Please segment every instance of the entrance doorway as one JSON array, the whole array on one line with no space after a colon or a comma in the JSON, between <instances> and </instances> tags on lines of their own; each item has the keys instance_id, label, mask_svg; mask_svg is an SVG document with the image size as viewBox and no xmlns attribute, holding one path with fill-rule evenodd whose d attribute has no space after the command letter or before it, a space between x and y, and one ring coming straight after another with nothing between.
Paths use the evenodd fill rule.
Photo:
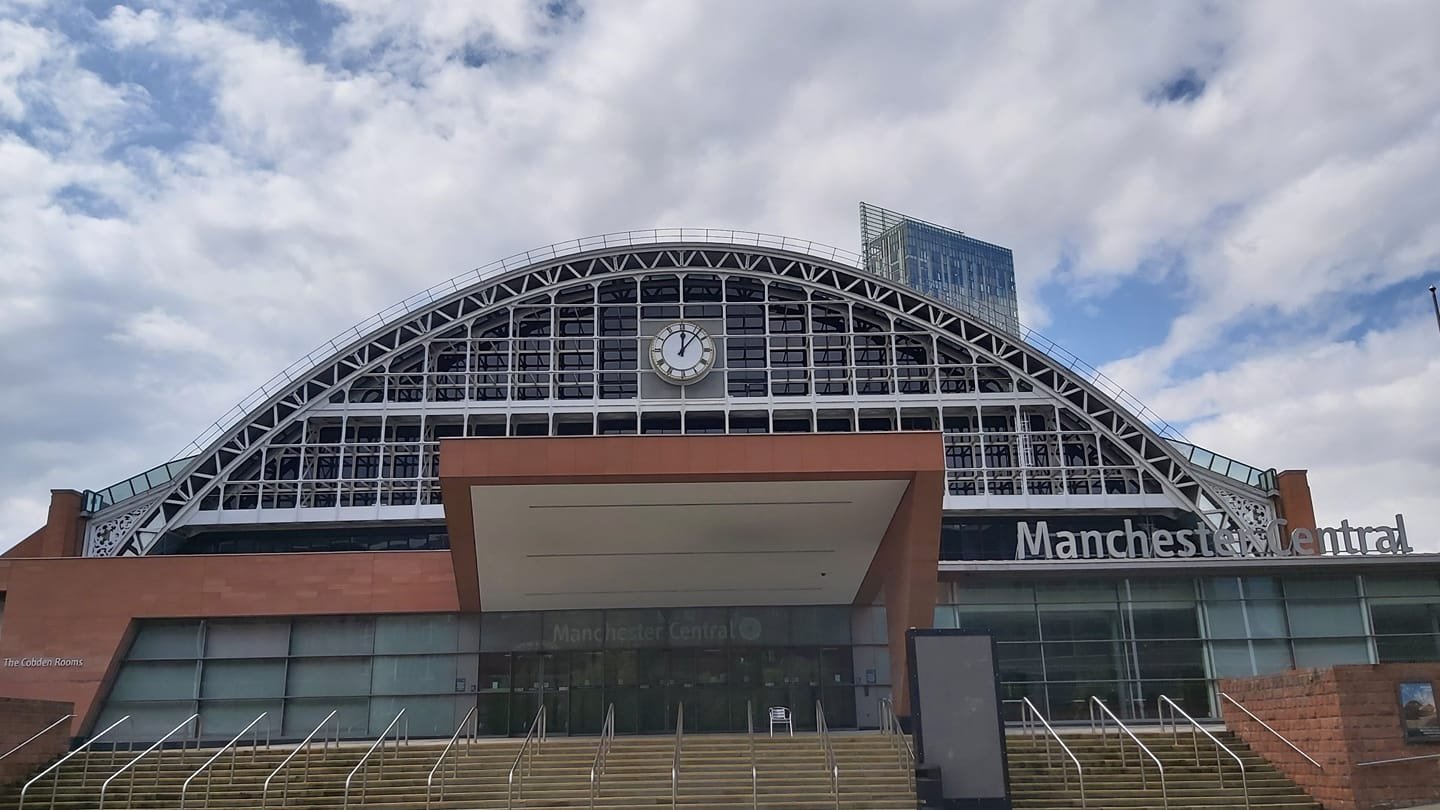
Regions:
<instances>
[{"instance_id":1,"label":"entrance doorway","mask_svg":"<svg viewBox=\"0 0 1440 810\"><path fill-rule=\"evenodd\" d=\"M552 734L594 734L600 731L608 704L614 703L616 733L673 733L679 704L684 703L687 732L743 732L747 727L746 706L760 729L768 706L786 706L792 709L797 729L815 726L814 703L822 700L830 727L843 728L855 726L855 692L851 648L832 647L630 649L542 652L480 653L477 699L482 733L524 736L541 703L546 706L548 731Z\"/></svg>"}]
</instances>

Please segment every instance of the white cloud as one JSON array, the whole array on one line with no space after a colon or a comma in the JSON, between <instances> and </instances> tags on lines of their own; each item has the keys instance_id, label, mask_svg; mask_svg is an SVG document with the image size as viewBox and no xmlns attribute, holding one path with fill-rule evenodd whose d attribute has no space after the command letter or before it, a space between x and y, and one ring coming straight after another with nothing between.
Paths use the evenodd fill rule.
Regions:
<instances>
[{"instance_id":1,"label":"white cloud","mask_svg":"<svg viewBox=\"0 0 1440 810\"><path fill-rule=\"evenodd\" d=\"M1346 297L1435 268L1440 88L1440 7L1420 2L1371 6L1295 4L894 4L881 16L868 4L657 1L589 4L578 18L553 19L536 2L342 4L333 40L309 51L247 18L219 19L181 2L106 12L95 43L72 41L28 10L10 57L0 57L0 118L45 131L0 135L0 339L24 338L25 350L0 353L2 488L100 487L163 460L253 386L346 325L449 275L521 249L605 230L677 225L755 228L854 247L854 205L861 198L949 224L1016 249L1026 318L1045 318L1040 289L1093 290L1141 274L1165 273L1194 300L1166 342L1113 368L1139 391L1187 390L1178 361L1207 350L1228 370L1231 333L1277 309L1316 327L1289 336L1301 347L1332 339ZM1188 68L1207 83L1189 104L1153 104L1156 90ZM0 546L25 535L44 512L13 503L0 513ZM102 78L76 57L92 46L125 68ZM1388 413L1398 404L1341 401L1336 412ZM1357 470L1375 461L1336 450L1329 469ZM1286 423L1238 405L1261 433ZM163 118L168 136L153 145L135 133ZM100 200L102 213L64 199L76 187ZM1257 461L1299 465L1280 444ZM1397 435L1383 434L1373 446L1403 454ZM1149 267L1156 254L1182 256L1179 266ZM55 460L57 436L74 443ZM36 100L57 100L38 117Z\"/></svg>"},{"instance_id":2,"label":"white cloud","mask_svg":"<svg viewBox=\"0 0 1440 810\"><path fill-rule=\"evenodd\" d=\"M1343 518L1378 523L1398 512L1406 513L1416 546L1440 552L1440 430L1435 429L1436 403L1440 396L1440 336L1429 313L1420 313L1395 326L1370 332L1360 340L1280 347L1227 368L1159 391L1149 402L1161 412L1192 423L1185 428L1187 436L1202 445L1251 464L1308 470L1318 520L1331 526Z\"/></svg>"}]
</instances>

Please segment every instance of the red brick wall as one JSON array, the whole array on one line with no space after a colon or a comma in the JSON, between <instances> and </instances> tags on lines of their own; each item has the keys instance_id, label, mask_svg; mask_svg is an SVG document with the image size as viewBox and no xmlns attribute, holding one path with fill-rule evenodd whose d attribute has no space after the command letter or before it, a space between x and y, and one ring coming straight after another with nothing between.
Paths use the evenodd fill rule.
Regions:
<instances>
[{"instance_id":1,"label":"red brick wall","mask_svg":"<svg viewBox=\"0 0 1440 810\"><path fill-rule=\"evenodd\" d=\"M0 659L36 657L81 658L82 667L0 667L0 696L73 702L77 717L72 730L76 735L87 729L124 646L134 618L317 615L457 611L459 607L450 553L446 551L370 552L233 555L183 555L127 558L54 558L5 560L9 570Z\"/></svg>"},{"instance_id":2,"label":"red brick wall","mask_svg":"<svg viewBox=\"0 0 1440 810\"><path fill-rule=\"evenodd\" d=\"M0 698L0 756L4 754L72 711L72 704L49 701ZM0 761L0 785L7 785L18 781L32 773L43 764L57 757L69 749L70 733L69 724L61 724L28 744L24 748Z\"/></svg>"},{"instance_id":3,"label":"red brick wall","mask_svg":"<svg viewBox=\"0 0 1440 810\"><path fill-rule=\"evenodd\" d=\"M1222 708L1226 725L1330 810L1384 810L1440 801L1440 759L1360 767L1361 762L1440 754L1440 744L1406 743L1398 701L1398 684L1407 681L1433 681L1440 689L1440 663L1342 666L1223 681L1220 688L1320 763L1324 769L1315 768L1223 699Z\"/></svg>"}]
</instances>

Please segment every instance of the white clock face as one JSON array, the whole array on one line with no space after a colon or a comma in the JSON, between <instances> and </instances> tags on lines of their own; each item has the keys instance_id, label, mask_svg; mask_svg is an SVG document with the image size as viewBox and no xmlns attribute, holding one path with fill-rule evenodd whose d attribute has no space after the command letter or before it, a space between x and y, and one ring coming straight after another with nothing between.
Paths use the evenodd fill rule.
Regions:
<instances>
[{"instance_id":1,"label":"white clock face","mask_svg":"<svg viewBox=\"0 0 1440 810\"><path fill-rule=\"evenodd\" d=\"M650 355L653 368L663 378L670 382L678 384L690 384L703 378L715 364L716 352L714 340L706 330L692 322L680 321L666 326L659 330L652 340Z\"/></svg>"}]
</instances>

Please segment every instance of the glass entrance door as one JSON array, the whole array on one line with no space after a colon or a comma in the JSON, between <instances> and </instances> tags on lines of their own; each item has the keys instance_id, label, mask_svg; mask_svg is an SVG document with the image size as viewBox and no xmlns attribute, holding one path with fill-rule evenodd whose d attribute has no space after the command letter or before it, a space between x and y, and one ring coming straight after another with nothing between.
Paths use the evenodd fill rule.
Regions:
<instances>
[{"instance_id":1,"label":"glass entrance door","mask_svg":"<svg viewBox=\"0 0 1440 810\"><path fill-rule=\"evenodd\" d=\"M542 702L546 707L548 734L568 734L570 730L569 721L569 678L568 653L518 653L512 656L513 686L511 697L510 726L511 734L523 736L527 731Z\"/></svg>"}]
</instances>

